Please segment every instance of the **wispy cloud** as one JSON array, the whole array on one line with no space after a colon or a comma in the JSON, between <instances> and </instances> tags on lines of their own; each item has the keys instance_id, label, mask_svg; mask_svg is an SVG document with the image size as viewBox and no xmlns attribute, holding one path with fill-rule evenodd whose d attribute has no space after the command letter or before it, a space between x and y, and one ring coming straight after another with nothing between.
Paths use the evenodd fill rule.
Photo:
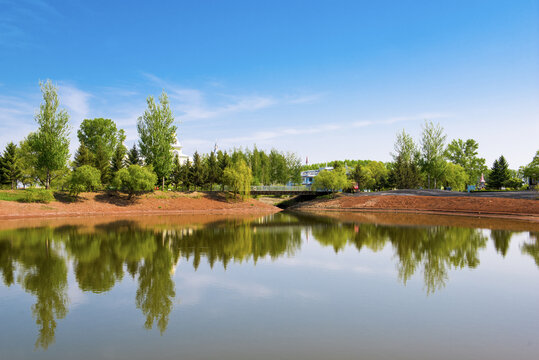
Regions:
<instances>
[{"instance_id":1,"label":"wispy cloud","mask_svg":"<svg viewBox=\"0 0 539 360\"><path fill-rule=\"evenodd\" d=\"M305 135L361 128L370 126L385 125L393 124L399 122L414 121L427 119L432 120L436 119L447 118L449 115L441 113L423 113L412 116L401 116L378 120L360 120L348 122L329 123L318 125L307 125L300 127L283 128L275 130L270 130L258 131L248 135L239 137L231 137L222 139L221 142L225 144L230 144L243 143L247 141L252 143L268 141L276 138L280 138L286 136L290 136Z\"/></svg>"},{"instance_id":2,"label":"wispy cloud","mask_svg":"<svg viewBox=\"0 0 539 360\"><path fill-rule=\"evenodd\" d=\"M61 99L61 103L69 110L73 117L84 117L88 115L90 111L89 100L92 96L91 94L76 87L71 85L65 84L60 84L58 88L59 98Z\"/></svg>"},{"instance_id":3,"label":"wispy cloud","mask_svg":"<svg viewBox=\"0 0 539 360\"><path fill-rule=\"evenodd\" d=\"M176 118L181 121L186 121L203 119L218 118L227 115L239 113L252 112L280 105L289 104L299 104L312 103L320 98L323 94L311 94L296 96L290 96L281 98L273 96L251 95L221 95L215 105L209 105L206 94L197 89L185 88L166 81L152 74L144 74L145 77L155 84L164 88L167 92L175 109L180 113Z\"/></svg>"},{"instance_id":4,"label":"wispy cloud","mask_svg":"<svg viewBox=\"0 0 539 360\"><path fill-rule=\"evenodd\" d=\"M28 100L15 96L10 96L0 95L0 146L3 146L11 141L19 141L30 132L36 128L34 121L34 115L36 107L35 104ZM16 128L16 133L13 132Z\"/></svg>"},{"instance_id":5,"label":"wispy cloud","mask_svg":"<svg viewBox=\"0 0 539 360\"><path fill-rule=\"evenodd\" d=\"M45 1L35 0L25 0L7 1L0 1L1 10L0 15L0 46L15 48L25 47L31 44L31 39L29 35L28 24L34 23L40 25L40 29L44 29L48 32L48 27L43 26L53 19L57 19L62 17L61 13L54 7Z\"/></svg>"}]
</instances>

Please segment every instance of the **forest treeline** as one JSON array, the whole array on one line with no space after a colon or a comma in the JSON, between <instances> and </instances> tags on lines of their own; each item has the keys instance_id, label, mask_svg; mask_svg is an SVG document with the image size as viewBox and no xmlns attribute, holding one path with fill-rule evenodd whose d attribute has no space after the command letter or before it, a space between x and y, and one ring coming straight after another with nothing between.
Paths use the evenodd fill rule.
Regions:
<instances>
[{"instance_id":1,"label":"forest treeline","mask_svg":"<svg viewBox=\"0 0 539 360\"><path fill-rule=\"evenodd\" d=\"M85 119L77 130L79 146L70 162L69 143L70 126L68 113L59 107L58 91L51 81L40 83L43 99L35 118L38 128L26 136L18 145L12 142L7 144L0 158L0 178L2 186L14 189L19 185L69 190L74 197L81 192L103 189L117 189L131 195L155 189L200 190L228 189L237 194L248 194L252 185L301 184L301 170L316 169L328 165L333 167L333 171L322 171L315 179L314 188L339 191L356 187L360 190L380 190L398 188L436 188L445 187L463 191L467 185L477 184L481 175L485 176L487 187L495 189L504 188L521 189L525 177L539 179L539 151L528 165L516 171L511 169L503 156L496 160L490 169L485 165L485 159L478 156L478 143L472 139L455 139L446 145L446 136L441 125L425 122L419 143L403 130L396 136L392 162L365 160L348 160L302 166L300 158L295 153L259 149L255 146L251 149L214 150L207 154L194 153L192 159L183 164L171 149L176 139L177 129L167 94L163 91L157 102L151 95L147 99L147 108L137 121L138 141L128 150L124 144L126 138L124 130L118 128L114 121L103 118Z\"/></svg>"}]
</instances>

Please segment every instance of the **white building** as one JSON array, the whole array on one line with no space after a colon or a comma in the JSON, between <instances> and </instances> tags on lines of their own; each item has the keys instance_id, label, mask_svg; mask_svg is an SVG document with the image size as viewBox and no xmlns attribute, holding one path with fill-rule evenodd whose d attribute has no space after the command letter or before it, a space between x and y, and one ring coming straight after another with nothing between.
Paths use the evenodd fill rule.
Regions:
<instances>
[{"instance_id":1,"label":"white building","mask_svg":"<svg viewBox=\"0 0 539 360\"><path fill-rule=\"evenodd\" d=\"M178 156L180 164L183 165L188 161L192 162L192 160L190 156L183 154L182 149L182 147L178 140L176 135L175 134L175 139L173 144L171 145L172 149L173 157Z\"/></svg>"}]
</instances>

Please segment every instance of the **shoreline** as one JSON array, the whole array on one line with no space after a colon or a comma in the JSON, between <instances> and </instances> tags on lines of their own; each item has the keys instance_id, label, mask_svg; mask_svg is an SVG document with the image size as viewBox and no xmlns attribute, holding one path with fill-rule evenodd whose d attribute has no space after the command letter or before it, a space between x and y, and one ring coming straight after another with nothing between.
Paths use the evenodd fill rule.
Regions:
<instances>
[{"instance_id":1,"label":"shoreline","mask_svg":"<svg viewBox=\"0 0 539 360\"><path fill-rule=\"evenodd\" d=\"M264 199L247 199L243 201L229 201L223 194L158 192L144 195L131 201L105 193L82 193L81 199L75 202L57 201L46 204L38 203L22 203L11 201L0 201L0 220L68 218L119 216L182 215L260 215L277 213L283 210ZM311 213L311 212L390 213L459 216L471 218L509 219L520 220L534 223L539 222L539 201L521 199L465 197L453 196L449 197L417 195L368 194L362 193L361 196L341 194L331 199L316 199L296 204L287 210Z\"/></svg>"},{"instance_id":2,"label":"shoreline","mask_svg":"<svg viewBox=\"0 0 539 360\"><path fill-rule=\"evenodd\" d=\"M539 200L488 197L440 196L375 194L362 194L358 196L341 194L332 199L318 199L293 205L289 210L309 212L369 212L415 214L448 215L482 218L518 219L533 222L539 222Z\"/></svg>"},{"instance_id":3,"label":"shoreline","mask_svg":"<svg viewBox=\"0 0 539 360\"><path fill-rule=\"evenodd\" d=\"M22 203L14 201L0 201L0 221L16 219L75 217L126 216L175 215L202 215L206 214L221 215L228 215L271 214L282 210L269 204L253 199L247 199L243 201L229 201L223 194L187 193L171 193L157 192L144 195L132 200L104 193L82 193L80 200L75 202L63 201L56 201L48 203Z\"/></svg>"}]
</instances>

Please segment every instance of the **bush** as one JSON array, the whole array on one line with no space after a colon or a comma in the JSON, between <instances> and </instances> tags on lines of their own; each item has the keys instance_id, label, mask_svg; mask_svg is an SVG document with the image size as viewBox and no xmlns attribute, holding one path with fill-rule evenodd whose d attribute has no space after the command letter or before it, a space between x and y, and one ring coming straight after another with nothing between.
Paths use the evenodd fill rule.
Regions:
<instances>
[{"instance_id":1,"label":"bush","mask_svg":"<svg viewBox=\"0 0 539 360\"><path fill-rule=\"evenodd\" d=\"M69 181L69 191L71 196L76 197L82 192L87 191L91 191L95 190L101 186L101 174L99 170L91 166L87 165L84 165L77 168L72 172L71 177Z\"/></svg>"},{"instance_id":2,"label":"bush","mask_svg":"<svg viewBox=\"0 0 539 360\"><path fill-rule=\"evenodd\" d=\"M24 190L25 191L20 201L28 203L48 203L55 200L53 194L51 190L32 188Z\"/></svg>"},{"instance_id":3,"label":"bush","mask_svg":"<svg viewBox=\"0 0 539 360\"><path fill-rule=\"evenodd\" d=\"M332 171L323 170L315 177L313 183L312 187L316 190L336 192L345 190L349 188L351 184L346 175L346 172L344 168L338 168Z\"/></svg>"},{"instance_id":4,"label":"bush","mask_svg":"<svg viewBox=\"0 0 539 360\"><path fill-rule=\"evenodd\" d=\"M503 182L504 187L512 189L519 189L522 185L523 181L520 179L516 178L512 178Z\"/></svg>"},{"instance_id":5,"label":"bush","mask_svg":"<svg viewBox=\"0 0 539 360\"><path fill-rule=\"evenodd\" d=\"M113 180L112 184L117 190L128 193L130 199L133 195L144 192L152 191L157 181L157 177L151 166L147 167L143 167L138 165L131 165L127 168L120 169L116 174Z\"/></svg>"}]
</instances>

